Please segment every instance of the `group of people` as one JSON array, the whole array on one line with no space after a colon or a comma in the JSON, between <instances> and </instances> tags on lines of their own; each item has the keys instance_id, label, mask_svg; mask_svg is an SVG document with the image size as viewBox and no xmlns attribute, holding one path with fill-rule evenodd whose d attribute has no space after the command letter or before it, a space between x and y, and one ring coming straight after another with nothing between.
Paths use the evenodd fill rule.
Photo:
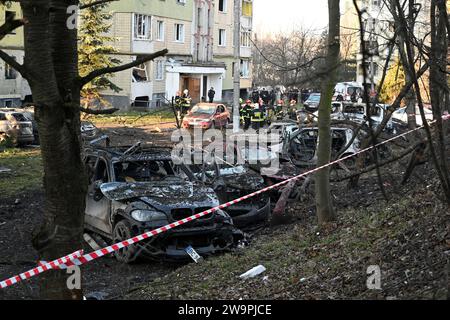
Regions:
<instances>
[{"instance_id":1,"label":"group of people","mask_svg":"<svg viewBox=\"0 0 450 320\"><path fill-rule=\"evenodd\" d=\"M297 104L295 100L290 101L288 109L283 99L279 99L273 104L268 104L260 97L256 103L251 100L246 100L244 104L242 99L240 99L241 106L240 107L240 114L241 122L245 131L251 127L256 130L258 130L266 125L270 125L273 121L284 119L287 114L289 114L292 108L296 108Z\"/></svg>"}]
</instances>

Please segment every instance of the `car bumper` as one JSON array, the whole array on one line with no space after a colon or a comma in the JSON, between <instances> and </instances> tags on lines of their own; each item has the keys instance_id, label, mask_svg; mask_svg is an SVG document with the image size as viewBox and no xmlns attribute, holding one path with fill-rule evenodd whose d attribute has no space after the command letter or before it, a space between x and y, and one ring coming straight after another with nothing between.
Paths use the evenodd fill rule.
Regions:
<instances>
[{"instance_id":1,"label":"car bumper","mask_svg":"<svg viewBox=\"0 0 450 320\"><path fill-rule=\"evenodd\" d=\"M173 261L173 262L190 260L190 256L186 253L185 249L190 245L200 256L208 256L217 253L229 251L234 244L236 240L240 235L233 225L224 223L218 223L202 226L200 222L193 227L181 226L145 241L139 254L141 256L151 260ZM139 229L139 234L155 229L154 226L150 227L142 226Z\"/></svg>"},{"instance_id":2,"label":"car bumper","mask_svg":"<svg viewBox=\"0 0 450 320\"><path fill-rule=\"evenodd\" d=\"M234 225L238 228L244 230L250 230L254 228L258 227L267 222L270 216L271 210L271 203L269 198L266 203L261 207L256 206L251 204L233 205L225 211L232 217Z\"/></svg>"}]
</instances>

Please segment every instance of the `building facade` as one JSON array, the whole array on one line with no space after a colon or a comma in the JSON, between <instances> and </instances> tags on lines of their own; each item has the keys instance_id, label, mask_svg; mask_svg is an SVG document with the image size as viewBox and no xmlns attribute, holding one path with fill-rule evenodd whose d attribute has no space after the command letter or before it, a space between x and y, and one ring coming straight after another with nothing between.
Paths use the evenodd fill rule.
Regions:
<instances>
[{"instance_id":1,"label":"building facade","mask_svg":"<svg viewBox=\"0 0 450 320\"><path fill-rule=\"evenodd\" d=\"M218 101L231 102L233 97L233 71L234 59L233 54L234 0L128 0L111 3L108 9L114 13L113 24L110 31L111 35L117 39L113 44L118 51L118 58L124 63L129 62L141 55L148 54L167 48L169 52L166 56L135 68L118 73L111 80L123 90L118 93L105 90L104 95L115 107L141 106L156 107L169 101L179 92L188 89L194 103L206 99L208 90L213 87L216 93L214 99ZM251 70L251 55L250 40L246 36L251 37L252 23L252 1L242 0L241 75L242 96L246 96L252 85Z\"/></svg>"},{"instance_id":2,"label":"building facade","mask_svg":"<svg viewBox=\"0 0 450 320\"><path fill-rule=\"evenodd\" d=\"M367 54L364 62L363 58L361 40L359 31L360 27L358 15L356 11L352 0L345 0L343 6L343 12L341 20L341 40L347 37L353 39L350 41L341 41L341 43L349 43L349 47L343 46L350 51L352 55L356 57L357 65L357 69L355 79L351 79L363 84L371 85L372 81L376 86L381 80L389 50L390 40L394 35L394 23L393 18L385 1L379 0L359 0L358 3L361 10L364 10L363 18L364 38L365 46ZM429 31L430 2L426 0L416 0L417 8L420 8L416 25L421 27L415 28L415 34L418 39L425 39L425 43L430 39L426 37ZM398 52L394 49L390 62L392 63L398 58ZM366 70L367 79L364 79L364 67Z\"/></svg>"},{"instance_id":3,"label":"building facade","mask_svg":"<svg viewBox=\"0 0 450 320\"><path fill-rule=\"evenodd\" d=\"M0 58L0 107L17 107L22 105L22 101L30 100L31 95L31 91L27 82L20 74ZM4 51L16 59L19 63L23 63L24 54L23 33L23 28L18 28L0 41L0 49ZM13 2L9 7L0 4L0 26L8 19L14 15L17 18L21 18L21 12L19 4Z\"/></svg>"}]
</instances>

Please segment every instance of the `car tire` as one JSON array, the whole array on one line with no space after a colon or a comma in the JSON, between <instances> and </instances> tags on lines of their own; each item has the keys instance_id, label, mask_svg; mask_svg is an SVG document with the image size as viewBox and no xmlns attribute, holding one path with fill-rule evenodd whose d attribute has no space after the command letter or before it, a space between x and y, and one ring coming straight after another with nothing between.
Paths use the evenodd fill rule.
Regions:
<instances>
[{"instance_id":1,"label":"car tire","mask_svg":"<svg viewBox=\"0 0 450 320\"><path fill-rule=\"evenodd\" d=\"M113 243L117 243L131 238L133 237L133 233L129 222L125 220L120 220L115 224L113 232ZM115 252L114 254L117 260L124 263L131 263L135 261L137 256L137 249L136 245L130 245L127 247L125 247Z\"/></svg>"}]
</instances>

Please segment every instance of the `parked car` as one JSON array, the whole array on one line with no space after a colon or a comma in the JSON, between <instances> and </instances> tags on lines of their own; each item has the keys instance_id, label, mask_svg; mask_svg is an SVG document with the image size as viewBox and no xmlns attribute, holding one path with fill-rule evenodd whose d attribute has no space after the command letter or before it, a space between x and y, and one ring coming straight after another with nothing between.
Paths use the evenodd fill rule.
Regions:
<instances>
[{"instance_id":1,"label":"parked car","mask_svg":"<svg viewBox=\"0 0 450 320\"><path fill-rule=\"evenodd\" d=\"M231 121L231 117L230 113L228 109L224 104L208 103L201 103L194 106L183 119L182 127L187 129L198 128L206 129L215 128L221 128L226 126Z\"/></svg>"},{"instance_id":2,"label":"parked car","mask_svg":"<svg viewBox=\"0 0 450 320\"><path fill-rule=\"evenodd\" d=\"M23 113L14 110L2 109L0 112L0 141L10 139L14 145L24 145L33 143L34 139L32 122L25 117Z\"/></svg>"},{"instance_id":3,"label":"parked car","mask_svg":"<svg viewBox=\"0 0 450 320\"><path fill-rule=\"evenodd\" d=\"M319 93L311 93L307 99L304 103L304 106L306 110L310 112L314 112L318 110L319 102L320 104L321 94Z\"/></svg>"},{"instance_id":4,"label":"parked car","mask_svg":"<svg viewBox=\"0 0 450 320\"><path fill-rule=\"evenodd\" d=\"M86 202L85 228L102 236L110 242L118 242L188 217L219 205L219 199L213 189L200 182L188 180L171 161L171 148L144 148L137 145L130 147L87 148L84 152L85 162L89 172L89 187ZM115 255L118 260L127 263L134 261L138 256L172 261L190 259L185 250L191 246L202 256L229 250L242 233L234 227L232 218L225 211L219 210L211 214L135 245L116 251Z\"/></svg>"},{"instance_id":5,"label":"parked car","mask_svg":"<svg viewBox=\"0 0 450 320\"><path fill-rule=\"evenodd\" d=\"M357 82L342 82L336 84L335 89L333 96L333 100L338 101L352 101L352 99L356 99L356 100L352 102L358 102L358 100L362 97L364 89L363 85Z\"/></svg>"}]
</instances>

